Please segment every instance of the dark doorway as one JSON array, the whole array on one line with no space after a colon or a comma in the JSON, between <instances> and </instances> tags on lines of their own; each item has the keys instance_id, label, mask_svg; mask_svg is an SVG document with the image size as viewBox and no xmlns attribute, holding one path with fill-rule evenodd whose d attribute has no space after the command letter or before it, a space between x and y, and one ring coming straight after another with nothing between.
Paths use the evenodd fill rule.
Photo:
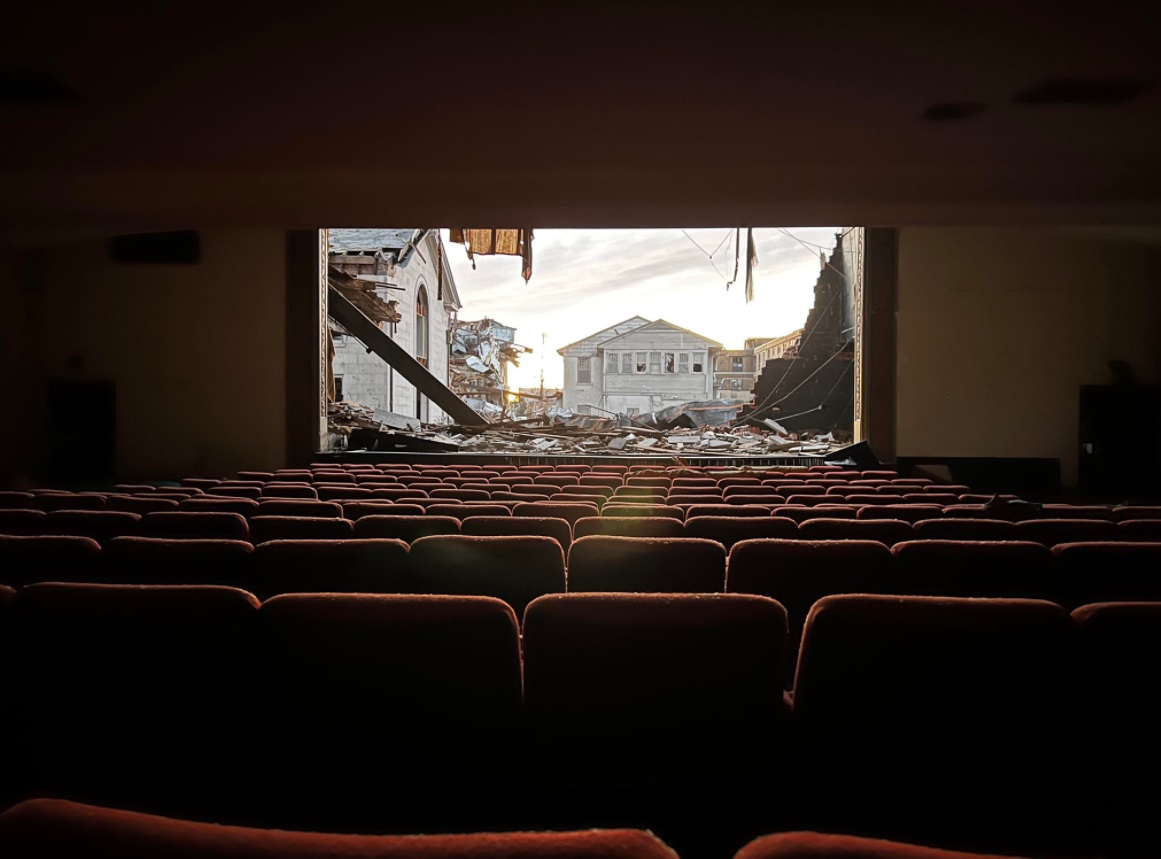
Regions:
<instances>
[{"instance_id":1,"label":"dark doorway","mask_svg":"<svg viewBox=\"0 0 1161 859\"><path fill-rule=\"evenodd\" d=\"M1079 465L1079 484L1082 492L1112 501L1139 500L1155 496L1161 469L1161 387L1127 384L1082 386L1080 390Z\"/></svg>"},{"instance_id":2,"label":"dark doorway","mask_svg":"<svg viewBox=\"0 0 1161 859\"><path fill-rule=\"evenodd\" d=\"M55 483L67 482L79 485L99 485L113 483L116 472L116 403L114 382L106 380L62 380L48 382L47 398L46 447L49 456L48 469L50 479Z\"/></svg>"}]
</instances>

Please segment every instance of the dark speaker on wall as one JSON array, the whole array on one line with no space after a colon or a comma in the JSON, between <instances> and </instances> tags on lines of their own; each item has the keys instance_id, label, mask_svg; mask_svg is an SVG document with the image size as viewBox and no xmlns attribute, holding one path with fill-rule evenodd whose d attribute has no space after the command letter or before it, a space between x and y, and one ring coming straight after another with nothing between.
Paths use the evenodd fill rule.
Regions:
<instances>
[{"instance_id":1,"label":"dark speaker on wall","mask_svg":"<svg viewBox=\"0 0 1161 859\"><path fill-rule=\"evenodd\" d=\"M200 263L200 235L196 230L123 235L114 237L110 240L110 255L115 263L129 264L191 265Z\"/></svg>"}]
</instances>

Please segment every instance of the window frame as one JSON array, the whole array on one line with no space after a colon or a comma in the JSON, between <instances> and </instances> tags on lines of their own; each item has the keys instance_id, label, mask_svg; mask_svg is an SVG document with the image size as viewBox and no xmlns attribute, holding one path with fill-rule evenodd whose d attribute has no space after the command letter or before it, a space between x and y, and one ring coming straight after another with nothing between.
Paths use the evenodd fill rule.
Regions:
<instances>
[{"instance_id":1,"label":"window frame","mask_svg":"<svg viewBox=\"0 0 1161 859\"><path fill-rule=\"evenodd\" d=\"M660 375L662 366L662 353L659 351L650 351L648 354L649 360L648 365L649 369L648 372L652 375Z\"/></svg>"},{"instance_id":2,"label":"window frame","mask_svg":"<svg viewBox=\"0 0 1161 859\"><path fill-rule=\"evenodd\" d=\"M417 288L415 314L416 318L415 357L424 367L428 366L430 354L430 327L429 304L426 286L421 283Z\"/></svg>"},{"instance_id":3,"label":"window frame","mask_svg":"<svg viewBox=\"0 0 1161 859\"><path fill-rule=\"evenodd\" d=\"M576 370L576 382L578 385L583 384L592 385L592 356L578 356L576 360L577 361Z\"/></svg>"}]
</instances>

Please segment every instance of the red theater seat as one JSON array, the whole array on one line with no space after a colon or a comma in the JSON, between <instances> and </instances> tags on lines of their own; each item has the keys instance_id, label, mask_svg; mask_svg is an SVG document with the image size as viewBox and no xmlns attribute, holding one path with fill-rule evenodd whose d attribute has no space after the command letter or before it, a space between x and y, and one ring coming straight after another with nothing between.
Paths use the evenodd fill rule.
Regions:
<instances>
[{"instance_id":1,"label":"red theater seat","mask_svg":"<svg viewBox=\"0 0 1161 859\"><path fill-rule=\"evenodd\" d=\"M36 501L36 496L31 493L26 492L6 491L0 491L0 510L9 509L40 509Z\"/></svg>"},{"instance_id":2,"label":"red theater seat","mask_svg":"<svg viewBox=\"0 0 1161 859\"><path fill-rule=\"evenodd\" d=\"M178 509L183 511L200 512L228 512L237 513L246 517L257 515L259 507L257 500L242 498L229 498L214 496L200 496L178 502Z\"/></svg>"},{"instance_id":3,"label":"red theater seat","mask_svg":"<svg viewBox=\"0 0 1161 859\"><path fill-rule=\"evenodd\" d=\"M1060 581L1061 602L1072 607L1097 602L1161 600L1161 542L1075 542L1055 545L1051 551L1056 563L1056 574Z\"/></svg>"},{"instance_id":4,"label":"red theater seat","mask_svg":"<svg viewBox=\"0 0 1161 859\"><path fill-rule=\"evenodd\" d=\"M920 540L1017 540L1014 523L1006 520L963 518L943 518L935 517L913 523L914 537Z\"/></svg>"},{"instance_id":5,"label":"red theater seat","mask_svg":"<svg viewBox=\"0 0 1161 859\"><path fill-rule=\"evenodd\" d=\"M393 826L419 832L436 828L477 828L481 819L497 821L514 814L510 795L522 773L511 758L521 719L521 673L517 618L508 604L494 598L471 596L399 596L356 594L288 594L264 602L258 615L264 640L261 707L252 724L262 725L263 747L247 746L248 766L259 780L256 789L275 817L307 828L325 820L335 830L368 826L388 809Z\"/></svg>"},{"instance_id":6,"label":"red theater seat","mask_svg":"<svg viewBox=\"0 0 1161 859\"><path fill-rule=\"evenodd\" d=\"M1057 605L1040 601L854 595L826 597L812 607L804 631L794 690L794 709L808 767L799 786L808 828L872 832L929 843L948 843L1018 853L1036 848L1042 853L1076 843L1078 823L1073 761L1059 750L1076 741L1076 712L1087 691L1071 664L1072 629L1068 615Z\"/></svg>"},{"instance_id":7,"label":"red theater seat","mask_svg":"<svg viewBox=\"0 0 1161 859\"><path fill-rule=\"evenodd\" d=\"M261 498L307 499L316 501L319 496L316 490L312 485L304 484L287 483L267 483L261 491Z\"/></svg>"},{"instance_id":8,"label":"red theater seat","mask_svg":"<svg viewBox=\"0 0 1161 859\"><path fill-rule=\"evenodd\" d=\"M105 496L105 505L103 509L140 514L144 513L178 509L179 500L169 497L159 497L155 494L139 493L141 494L112 494Z\"/></svg>"},{"instance_id":9,"label":"red theater seat","mask_svg":"<svg viewBox=\"0 0 1161 859\"><path fill-rule=\"evenodd\" d=\"M93 581L100 569L101 549L97 541L84 537L54 536L0 536L0 583L17 587L36 582L55 581L75 582L80 581Z\"/></svg>"},{"instance_id":10,"label":"red theater seat","mask_svg":"<svg viewBox=\"0 0 1161 859\"><path fill-rule=\"evenodd\" d=\"M179 511L148 513L141 519L140 536L178 539L185 538L219 539L248 541L250 536L247 521L244 517L236 513L224 512L196 512L188 511Z\"/></svg>"},{"instance_id":11,"label":"red theater seat","mask_svg":"<svg viewBox=\"0 0 1161 859\"><path fill-rule=\"evenodd\" d=\"M1161 520L1161 506L1140 506L1127 505L1118 507L1113 510L1114 517L1117 521L1134 520Z\"/></svg>"},{"instance_id":12,"label":"red theater seat","mask_svg":"<svg viewBox=\"0 0 1161 859\"><path fill-rule=\"evenodd\" d=\"M890 546L913 538L913 529L909 522L892 519L851 520L818 518L805 520L799 526L800 538L808 540L846 540L851 539L876 540Z\"/></svg>"},{"instance_id":13,"label":"red theater seat","mask_svg":"<svg viewBox=\"0 0 1161 859\"><path fill-rule=\"evenodd\" d=\"M422 538L412 542L409 557L410 581L414 593L424 593L487 596L505 600L521 618L527 604L537 597L551 593L563 593L566 587L564 551L556 540L540 536L478 536L447 535Z\"/></svg>"},{"instance_id":14,"label":"red theater seat","mask_svg":"<svg viewBox=\"0 0 1161 859\"><path fill-rule=\"evenodd\" d=\"M619 505L610 503L601 508L601 515L608 518L617 517L664 517L684 520L685 512L679 507L660 504L631 504Z\"/></svg>"},{"instance_id":15,"label":"red theater seat","mask_svg":"<svg viewBox=\"0 0 1161 859\"><path fill-rule=\"evenodd\" d=\"M460 521L454 517L426 515L418 516L388 515L370 515L362 517L354 523L354 536L361 538L386 538L402 540L409 543L422 537L446 534L456 534L460 532Z\"/></svg>"},{"instance_id":16,"label":"red theater seat","mask_svg":"<svg viewBox=\"0 0 1161 859\"><path fill-rule=\"evenodd\" d=\"M1052 553L1043 544L1019 541L925 540L898 543L891 549L895 563L887 576L885 592L912 595L1042 599L1059 602L1062 593L1059 578L1052 562Z\"/></svg>"},{"instance_id":17,"label":"red theater seat","mask_svg":"<svg viewBox=\"0 0 1161 859\"><path fill-rule=\"evenodd\" d=\"M254 547L245 541L189 538L171 539L152 537L119 537L110 541L105 548L99 578L87 580L136 585L218 585L244 588L250 583L249 564Z\"/></svg>"},{"instance_id":18,"label":"red theater seat","mask_svg":"<svg viewBox=\"0 0 1161 859\"><path fill-rule=\"evenodd\" d=\"M461 532L468 536L543 536L555 539L567 554L572 538L571 526L567 520L543 517L513 517L509 515L496 517L491 516L469 517L461 523Z\"/></svg>"},{"instance_id":19,"label":"red theater seat","mask_svg":"<svg viewBox=\"0 0 1161 859\"><path fill-rule=\"evenodd\" d=\"M714 821L712 829L726 829L744 815L746 805L778 802L779 773L786 773L784 756L788 713L778 684L769 682L780 673L786 646L786 614L776 602L764 598L729 595L571 594L538 598L527 608L524 633L526 710L533 747L546 750L530 759L526 776L537 788L536 800L572 819L628 819L663 833L707 835L706 819ZM760 792L719 790L722 784L744 784L753 773L762 773L767 786Z\"/></svg>"},{"instance_id":20,"label":"red theater seat","mask_svg":"<svg viewBox=\"0 0 1161 859\"><path fill-rule=\"evenodd\" d=\"M735 859L1016 859L993 854L971 853L855 836L809 832L782 832L756 839L745 846L736 854Z\"/></svg>"},{"instance_id":21,"label":"red theater seat","mask_svg":"<svg viewBox=\"0 0 1161 859\"><path fill-rule=\"evenodd\" d=\"M0 815L0 849L8 859L43 859L47 857L103 857L107 859L288 859L320 859L327 856L348 859L574 859L677 859L676 854L652 833L637 830L591 829L574 832L506 832L491 834L412 835L359 835L252 829L176 819L84 805L64 800L38 799L25 802Z\"/></svg>"},{"instance_id":22,"label":"red theater seat","mask_svg":"<svg viewBox=\"0 0 1161 859\"><path fill-rule=\"evenodd\" d=\"M513 508L512 515L519 518L528 517L540 518L544 517L564 519L571 524L581 518L599 515L600 509L594 504L581 503L544 501L540 502L519 503Z\"/></svg>"},{"instance_id":23,"label":"red theater seat","mask_svg":"<svg viewBox=\"0 0 1161 859\"><path fill-rule=\"evenodd\" d=\"M609 517L599 516L578 519L574 524L574 536L577 538L596 535L631 537L659 537L669 538L685 536L684 524L681 520L671 517L638 516L634 517Z\"/></svg>"},{"instance_id":24,"label":"red theater seat","mask_svg":"<svg viewBox=\"0 0 1161 859\"><path fill-rule=\"evenodd\" d=\"M1161 722L1161 689L1156 680L1161 659L1161 602L1110 602L1085 605L1071 614L1078 634L1082 678L1090 693L1082 714L1084 734L1094 753L1077 757L1078 777L1091 785L1092 842L1111 856L1161 856L1161 836L1156 825L1158 790L1152 775L1161 770L1161 748L1156 741L1157 727Z\"/></svg>"},{"instance_id":25,"label":"red theater seat","mask_svg":"<svg viewBox=\"0 0 1161 859\"><path fill-rule=\"evenodd\" d=\"M348 539L354 536L354 524L350 520L339 518L299 516L276 516L261 515L250 518L249 522L251 541L256 544L277 539Z\"/></svg>"},{"instance_id":26,"label":"red theater seat","mask_svg":"<svg viewBox=\"0 0 1161 859\"><path fill-rule=\"evenodd\" d=\"M685 521L685 536L689 537L710 539L722 544L728 550L736 543L742 540L765 538L781 538L792 539L798 537L798 524L791 519L766 515L761 517L703 516L692 516Z\"/></svg>"},{"instance_id":27,"label":"red theater seat","mask_svg":"<svg viewBox=\"0 0 1161 859\"><path fill-rule=\"evenodd\" d=\"M320 501L285 499L261 499L255 515L262 516L302 517L323 518L321 517L342 518L343 510L342 505L334 501Z\"/></svg>"},{"instance_id":28,"label":"red theater seat","mask_svg":"<svg viewBox=\"0 0 1161 859\"><path fill-rule=\"evenodd\" d=\"M890 505L870 505L859 508L857 518L862 520L885 519L895 519L913 523L925 519L940 518L942 510L938 505L910 504L892 504Z\"/></svg>"},{"instance_id":29,"label":"red theater seat","mask_svg":"<svg viewBox=\"0 0 1161 859\"><path fill-rule=\"evenodd\" d=\"M426 515L443 516L449 516L459 519L461 523L467 519L477 516L511 516L511 510L503 504L497 504L469 502L458 504L433 504L426 508Z\"/></svg>"},{"instance_id":30,"label":"red theater seat","mask_svg":"<svg viewBox=\"0 0 1161 859\"><path fill-rule=\"evenodd\" d=\"M31 795L66 795L91 801L154 808L181 808L208 813L224 808L244 772L239 755L245 747L238 734L240 713L249 717L256 673L254 639L258 601L247 592L223 587L147 587L90 584L38 584L22 589L12 607L13 634L22 656L8 680L20 703L12 717L21 740L18 768Z\"/></svg>"},{"instance_id":31,"label":"red theater seat","mask_svg":"<svg viewBox=\"0 0 1161 859\"><path fill-rule=\"evenodd\" d=\"M589 536L575 539L568 555L569 592L713 593L724 591L726 553L721 544L708 540L681 538L669 539L636 537Z\"/></svg>"},{"instance_id":32,"label":"red theater seat","mask_svg":"<svg viewBox=\"0 0 1161 859\"><path fill-rule=\"evenodd\" d=\"M350 501L342 502L343 518L355 521L364 516L371 515L424 515L425 509L422 505L396 502L386 499L373 499L363 501Z\"/></svg>"},{"instance_id":33,"label":"red theater seat","mask_svg":"<svg viewBox=\"0 0 1161 859\"><path fill-rule=\"evenodd\" d=\"M859 508L829 504L813 506L787 505L775 507L771 512L774 516L789 518L800 523L808 519L816 518L855 519Z\"/></svg>"},{"instance_id":34,"label":"red theater seat","mask_svg":"<svg viewBox=\"0 0 1161 859\"><path fill-rule=\"evenodd\" d=\"M1117 539L1117 526L1113 521L1076 519L1034 519L1015 522L1015 535L1017 539L1039 542L1049 546L1073 542L1113 541Z\"/></svg>"},{"instance_id":35,"label":"red theater seat","mask_svg":"<svg viewBox=\"0 0 1161 859\"><path fill-rule=\"evenodd\" d=\"M763 595L776 599L788 613L790 654L785 681L788 687L792 681L799 642L808 612L817 600L835 594L876 592L884 587L892 561L890 550L880 542L860 540L825 541L756 539L737 542L728 555L727 590L732 593L746 593Z\"/></svg>"},{"instance_id":36,"label":"red theater seat","mask_svg":"<svg viewBox=\"0 0 1161 859\"><path fill-rule=\"evenodd\" d=\"M15 536L37 536L45 533L46 515L44 511L33 509L21 509L8 508L0 510L0 535Z\"/></svg>"},{"instance_id":37,"label":"red theater seat","mask_svg":"<svg viewBox=\"0 0 1161 859\"><path fill-rule=\"evenodd\" d=\"M48 513L45 520L44 533L51 535L89 537L103 544L114 537L135 535L140 527L141 516L133 513L104 510L84 510L58 509Z\"/></svg>"},{"instance_id":38,"label":"red theater seat","mask_svg":"<svg viewBox=\"0 0 1161 859\"><path fill-rule=\"evenodd\" d=\"M255 548L248 578L250 591L262 598L288 593L357 593L388 594L409 592L408 567L408 545L401 540L381 539L297 540L299 539L266 541Z\"/></svg>"}]
</instances>

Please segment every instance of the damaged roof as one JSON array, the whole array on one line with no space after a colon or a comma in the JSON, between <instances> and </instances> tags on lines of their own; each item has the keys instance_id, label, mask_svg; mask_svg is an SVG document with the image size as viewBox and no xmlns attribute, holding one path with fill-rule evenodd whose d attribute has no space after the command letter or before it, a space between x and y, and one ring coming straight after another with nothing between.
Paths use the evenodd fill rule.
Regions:
<instances>
[{"instance_id":1,"label":"damaged roof","mask_svg":"<svg viewBox=\"0 0 1161 859\"><path fill-rule=\"evenodd\" d=\"M332 229L328 230L329 248L331 252L388 251L397 251L407 246L421 231L413 228L405 229Z\"/></svg>"}]
</instances>

